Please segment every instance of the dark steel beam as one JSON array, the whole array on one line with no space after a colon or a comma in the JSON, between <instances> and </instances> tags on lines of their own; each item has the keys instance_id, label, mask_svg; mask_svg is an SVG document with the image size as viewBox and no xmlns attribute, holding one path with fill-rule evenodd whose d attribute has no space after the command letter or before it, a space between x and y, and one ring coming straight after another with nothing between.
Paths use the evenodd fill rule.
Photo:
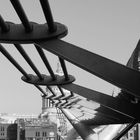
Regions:
<instances>
[{"instance_id":1,"label":"dark steel beam","mask_svg":"<svg viewBox=\"0 0 140 140\"><path fill-rule=\"evenodd\" d=\"M100 113L107 114L112 117L117 118L120 120L125 120L127 122L132 122L133 119L129 117L115 111L109 108L105 108L107 107L101 105L99 108L98 108L94 110Z\"/></svg>"},{"instance_id":2,"label":"dark steel beam","mask_svg":"<svg viewBox=\"0 0 140 140\"><path fill-rule=\"evenodd\" d=\"M58 86L59 92L60 90L61 95L57 96L57 95L51 99L55 100L61 100L62 97L65 97L65 95L63 91L60 86Z\"/></svg>"},{"instance_id":3,"label":"dark steel beam","mask_svg":"<svg viewBox=\"0 0 140 140\"><path fill-rule=\"evenodd\" d=\"M121 88L121 89L125 89L128 93L138 97L140 97L139 91L140 93L140 86L137 84L140 83L140 73L137 71L129 68L121 64L115 62L109 59L103 57L94 53L88 51L84 49L78 47L74 45L58 39L54 40L53 40L46 42L35 42L41 47L53 53L62 58L87 71L115 85Z\"/></svg>"},{"instance_id":4,"label":"dark steel beam","mask_svg":"<svg viewBox=\"0 0 140 140\"><path fill-rule=\"evenodd\" d=\"M60 99L56 100L59 102L53 104L57 107L58 107L60 103L61 105L62 101Z\"/></svg>"},{"instance_id":5,"label":"dark steel beam","mask_svg":"<svg viewBox=\"0 0 140 140\"><path fill-rule=\"evenodd\" d=\"M66 81L70 79L69 78L67 70L65 63L65 61L61 58L59 56L59 60L64 73L65 79Z\"/></svg>"},{"instance_id":6,"label":"dark steel beam","mask_svg":"<svg viewBox=\"0 0 140 140\"><path fill-rule=\"evenodd\" d=\"M58 87L58 88L60 91L63 97L65 96L65 95L62 88L59 86Z\"/></svg>"},{"instance_id":7,"label":"dark steel beam","mask_svg":"<svg viewBox=\"0 0 140 140\"><path fill-rule=\"evenodd\" d=\"M62 94L58 96L51 98L54 100L59 100L63 97L64 97Z\"/></svg>"},{"instance_id":8,"label":"dark steel beam","mask_svg":"<svg viewBox=\"0 0 140 140\"><path fill-rule=\"evenodd\" d=\"M47 96L46 92L44 92L42 88L40 86L36 85L34 85L40 92L41 90L41 93L45 96Z\"/></svg>"},{"instance_id":9,"label":"dark steel beam","mask_svg":"<svg viewBox=\"0 0 140 140\"><path fill-rule=\"evenodd\" d=\"M94 111L96 110L89 111L81 109L80 108L80 112L87 114L86 113L90 115L95 115L98 119L99 116L103 118L105 118L109 120L111 120L115 122L121 121L118 119L120 118L114 117L116 116L112 116L109 114L105 113L105 114L100 112ZM94 116L93 118L93 125L94 123ZM122 123L124 121L123 119ZM101 122L102 122L102 121L101 120Z\"/></svg>"},{"instance_id":10,"label":"dark steel beam","mask_svg":"<svg viewBox=\"0 0 140 140\"><path fill-rule=\"evenodd\" d=\"M28 80L30 80L30 78L28 74L26 72L16 61L7 51L0 43L0 50L3 55L17 68L26 78Z\"/></svg>"},{"instance_id":11,"label":"dark steel beam","mask_svg":"<svg viewBox=\"0 0 140 140\"><path fill-rule=\"evenodd\" d=\"M116 124L121 124L128 123L132 122L132 118L129 118L120 114L121 113L118 113L108 108L106 108L102 106L98 108L99 110L97 111L96 109L92 109L92 106L91 108L89 104L90 109L89 107L88 109L85 105L87 103L83 103L83 100L81 106L78 102L75 107L75 105L72 106L71 111L73 111L73 109L79 111L83 113L87 116L88 116L89 113L89 117L90 118L86 117L86 119L82 119L81 122L85 123L87 125L93 126L97 125L101 125ZM94 106L94 101L93 104ZM80 106L77 106L78 105Z\"/></svg>"},{"instance_id":12,"label":"dark steel beam","mask_svg":"<svg viewBox=\"0 0 140 140\"><path fill-rule=\"evenodd\" d=\"M46 20L48 24L49 30L51 32L55 32L56 31L56 27L54 23L53 16L52 15L50 6L48 0L40 0L41 5L45 16Z\"/></svg>"},{"instance_id":13,"label":"dark steel beam","mask_svg":"<svg viewBox=\"0 0 140 140\"><path fill-rule=\"evenodd\" d=\"M10 0L17 14L22 22L24 27L25 27L25 29L27 32L31 32L32 30L33 29L31 24L30 24L28 19L21 4L19 0Z\"/></svg>"},{"instance_id":14,"label":"dark steel beam","mask_svg":"<svg viewBox=\"0 0 140 140\"><path fill-rule=\"evenodd\" d=\"M52 95L45 97L48 99L52 100L53 97L56 97L56 94L55 93L50 86L47 86L47 87L52 94Z\"/></svg>"},{"instance_id":15,"label":"dark steel beam","mask_svg":"<svg viewBox=\"0 0 140 140\"><path fill-rule=\"evenodd\" d=\"M140 116L138 112L139 108L139 104L134 104L127 102L124 100L120 99L104 94L87 88L74 84L70 84L68 85L62 85L61 87L67 90L69 90L84 97L88 99L96 102L102 105L115 111L131 118L138 118L139 120Z\"/></svg>"},{"instance_id":16,"label":"dark steel beam","mask_svg":"<svg viewBox=\"0 0 140 140\"><path fill-rule=\"evenodd\" d=\"M68 100L64 100L66 101L62 103L58 105L60 106L58 107L62 107L68 103ZM62 99L61 98L61 100L62 100Z\"/></svg>"},{"instance_id":17,"label":"dark steel beam","mask_svg":"<svg viewBox=\"0 0 140 140\"><path fill-rule=\"evenodd\" d=\"M9 27L0 14L0 25L2 32L8 32L10 28Z\"/></svg>"},{"instance_id":18,"label":"dark steel beam","mask_svg":"<svg viewBox=\"0 0 140 140\"><path fill-rule=\"evenodd\" d=\"M37 75L41 81L42 79L43 81L43 78L41 74L32 61L28 55L20 44L14 44L16 48L26 61Z\"/></svg>"},{"instance_id":19,"label":"dark steel beam","mask_svg":"<svg viewBox=\"0 0 140 140\"><path fill-rule=\"evenodd\" d=\"M56 96L53 95L49 95L51 96L47 96L46 99L54 100L52 98Z\"/></svg>"},{"instance_id":20,"label":"dark steel beam","mask_svg":"<svg viewBox=\"0 0 140 140\"><path fill-rule=\"evenodd\" d=\"M47 87L49 90L53 95L53 96L57 96L56 95L55 93L50 86L47 86Z\"/></svg>"},{"instance_id":21,"label":"dark steel beam","mask_svg":"<svg viewBox=\"0 0 140 140\"><path fill-rule=\"evenodd\" d=\"M134 120L133 122L126 126L127 127L123 129L117 136L112 139L113 140L120 140L120 138L126 134L136 123L137 125L137 121Z\"/></svg>"},{"instance_id":22,"label":"dark steel beam","mask_svg":"<svg viewBox=\"0 0 140 140\"><path fill-rule=\"evenodd\" d=\"M72 101L69 101L68 104L67 103L64 107L63 105L64 108L71 107L74 105L75 105L80 101L82 100L78 98Z\"/></svg>"},{"instance_id":23,"label":"dark steel beam","mask_svg":"<svg viewBox=\"0 0 140 140\"><path fill-rule=\"evenodd\" d=\"M56 80L56 77L47 59L44 52L43 52L42 48L38 47L40 46L35 45L35 47L39 54L41 58L49 72L53 80Z\"/></svg>"},{"instance_id":24,"label":"dark steel beam","mask_svg":"<svg viewBox=\"0 0 140 140\"><path fill-rule=\"evenodd\" d=\"M116 124L128 123L132 122L132 118L130 118L115 111L105 107L101 105L97 108L95 109L91 107L90 107L91 102L93 101L89 101L90 103L90 104L86 103L85 101L85 104L83 99L82 103L78 102L80 103L77 102L77 104L72 106L72 110L75 109L78 111L83 112L85 112L86 115L88 113L90 116L93 114L93 118L91 117L90 118L90 119L83 120L82 122L83 122L89 125L105 125L113 123ZM103 115L111 120L116 120L112 122L113 121L103 121L103 120L101 121L102 118L105 118L101 116L103 116ZM98 103L93 102L93 103L93 107L95 103L96 104ZM102 117L101 119L98 118ZM80 106L77 106L78 105Z\"/></svg>"},{"instance_id":25,"label":"dark steel beam","mask_svg":"<svg viewBox=\"0 0 140 140\"><path fill-rule=\"evenodd\" d=\"M72 93L70 90L70 95L66 96L60 99L63 100L67 100L73 97L74 97L73 91Z\"/></svg>"},{"instance_id":26,"label":"dark steel beam","mask_svg":"<svg viewBox=\"0 0 140 140\"><path fill-rule=\"evenodd\" d=\"M87 125L92 126L106 125L115 124L122 124L129 123L132 121L126 120L115 120L112 118L107 117L104 115L98 114L100 115L96 115L96 116L92 118L91 116L88 120L88 118L84 120L81 120L81 122Z\"/></svg>"}]
</instances>

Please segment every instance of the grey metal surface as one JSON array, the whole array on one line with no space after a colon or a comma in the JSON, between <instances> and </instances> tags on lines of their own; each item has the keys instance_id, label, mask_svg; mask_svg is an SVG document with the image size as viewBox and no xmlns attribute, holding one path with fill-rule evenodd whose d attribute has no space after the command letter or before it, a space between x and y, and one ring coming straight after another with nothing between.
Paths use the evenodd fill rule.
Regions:
<instances>
[{"instance_id":1,"label":"grey metal surface","mask_svg":"<svg viewBox=\"0 0 140 140\"><path fill-rule=\"evenodd\" d=\"M54 40L53 40L45 42L35 42L41 47L63 58L81 68L113 84L121 88L121 89L125 89L128 93L133 95L137 97L140 97L140 93L139 95L140 90L140 86L137 86L137 83L140 83L140 74L139 72L129 68L125 66L115 62L111 60L96 54L88 51L84 49L78 47L74 45L61 40L56 39Z\"/></svg>"}]
</instances>

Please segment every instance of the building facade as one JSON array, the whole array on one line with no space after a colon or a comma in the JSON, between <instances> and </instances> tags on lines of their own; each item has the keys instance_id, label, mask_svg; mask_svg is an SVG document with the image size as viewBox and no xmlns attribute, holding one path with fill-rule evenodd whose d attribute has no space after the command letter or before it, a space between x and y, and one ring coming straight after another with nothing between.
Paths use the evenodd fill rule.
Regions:
<instances>
[{"instance_id":1,"label":"building facade","mask_svg":"<svg viewBox=\"0 0 140 140\"><path fill-rule=\"evenodd\" d=\"M0 123L0 140L17 140L17 124L2 123Z\"/></svg>"},{"instance_id":2,"label":"building facade","mask_svg":"<svg viewBox=\"0 0 140 140\"><path fill-rule=\"evenodd\" d=\"M19 134L19 139L21 140L22 135L24 135L24 139L27 140L57 140L57 124L52 122L51 121L46 119L47 118L22 118L17 120L18 124L18 128L21 128L19 129L20 133L19 131L20 136Z\"/></svg>"},{"instance_id":3,"label":"building facade","mask_svg":"<svg viewBox=\"0 0 140 140\"><path fill-rule=\"evenodd\" d=\"M0 124L0 140L7 140L8 139L7 136L7 129L9 125L10 124Z\"/></svg>"},{"instance_id":4,"label":"building facade","mask_svg":"<svg viewBox=\"0 0 140 140\"><path fill-rule=\"evenodd\" d=\"M25 140L57 140L57 133L55 128L53 127L55 126L44 127L40 127L36 126L38 127L34 126L29 126L31 127L26 127L25 130Z\"/></svg>"}]
</instances>

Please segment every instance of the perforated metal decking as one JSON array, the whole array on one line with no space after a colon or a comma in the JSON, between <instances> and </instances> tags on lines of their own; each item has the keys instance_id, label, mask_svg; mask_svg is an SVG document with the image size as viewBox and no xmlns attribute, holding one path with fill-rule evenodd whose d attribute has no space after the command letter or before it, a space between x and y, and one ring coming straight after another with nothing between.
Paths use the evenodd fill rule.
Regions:
<instances>
[{"instance_id":1,"label":"perforated metal decking","mask_svg":"<svg viewBox=\"0 0 140 140\"><path fill-rule=\"evenodd\" d=\"M94 132L93 128L99 125L116 124L120 124L129 123L128 127L119 134L114 140L121 138L131 127L140 122L139 106L140 106L139 100L140 96L140 85L139 87L140 79L140 74L138 71L138 54L140 50L140 41L138 44L127 64L127 66L122 65L111 60L83 49L74 45L61 40L62 37L66 36L68 32L66 26L58 22L54 22L53 18L49 4L47 0L39 0L46 20L45 24L30 22L19 0L10 0L10 1L18 16L22 23L20 24L13 23L6 21L0 15L0 42L2 43L13 44L17 50L26 61L35 73L37 75L29 74L23 68L5 48L4 46L0 45L0 50L3 55L22 73L22 80L35 86L51 103L61 110L77 131L81 137L85 140L92 140ZM65 62L65 60L92 74L97 76L102 79L122 89L121 93L117 97L113 97L96 91L92 90L80 85L74 84L75 78L74 76L68 74L67 68ZM34 44L34 46L45 66L50 75L45 75L41 73L39 68L34 64L30 57L26 52L24 48L21 44L30 44L28 43ZM44 52L44 50L52 53L58 56L64 74L63 76L57 75L53 72L52 68ZM71 115L69 111L74 109L81 115L78 119ZM48 96L45 91L39 86L47 86L48 90L53 94ZM57 86L61 94L62 95L58 95L52 90L52 86ZM64 89L68 90L69 94L64 93ZM93 101L97 103L96 106Z\"/></svg>"}]
</instances>

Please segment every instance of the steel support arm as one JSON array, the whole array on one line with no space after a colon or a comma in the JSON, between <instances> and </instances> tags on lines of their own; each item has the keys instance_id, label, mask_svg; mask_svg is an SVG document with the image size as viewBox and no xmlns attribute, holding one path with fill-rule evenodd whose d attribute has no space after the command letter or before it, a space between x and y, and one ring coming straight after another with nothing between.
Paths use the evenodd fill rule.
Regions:
<instances>
[{"instance_id":1,"label":"steel support arm","mask_svg":"<svg viewBox=\"0 0 140 140\"><path fill-rule=\"evenodd\" d=\"M74 84L70 84L68 85L64 85L60 86L63 87L65 89L73 92L79 94L79 95L84 97L88 99L96 102L102 105L115 111L124 115L125 116L131 117L134 118L139 118L139 112L138 114L139 107L135 104L129 103L124 100L118 99L115 97L110 96L93 90L83 87L79 85Z\"/></svg>"},{"instance_id":2,"label":"steel support arm","mask_svg":"<svg viewBox=\"0 0 140 140\"><path fill-rule=\"evenodd\" d=\"M74 45L58 39L54 40L53 40L45 42L35 42L41 47L55 54L64 59L89 72L108 82L109 82L126 91L130 94L131 94L137 97L140 97L140 86L138 86L138 83L140 83L140 73L137 71L129 68L121 64L115 62L111 60L96 54L86 50L78 47Z\"/></svg>"},{"instance_id":3,"label":"steel support arm","mask_svg":"<svg viewBox=\"0 0 140 140\"><path fill-rule=\"evenodd\" d=\"M82 123L66 109L61 109L62 112L70 122L77 132L83 139L84 140L94 140L95 137L94 136L95 132L88 126L83 123Z\"/></svg>"}]
</instances>

